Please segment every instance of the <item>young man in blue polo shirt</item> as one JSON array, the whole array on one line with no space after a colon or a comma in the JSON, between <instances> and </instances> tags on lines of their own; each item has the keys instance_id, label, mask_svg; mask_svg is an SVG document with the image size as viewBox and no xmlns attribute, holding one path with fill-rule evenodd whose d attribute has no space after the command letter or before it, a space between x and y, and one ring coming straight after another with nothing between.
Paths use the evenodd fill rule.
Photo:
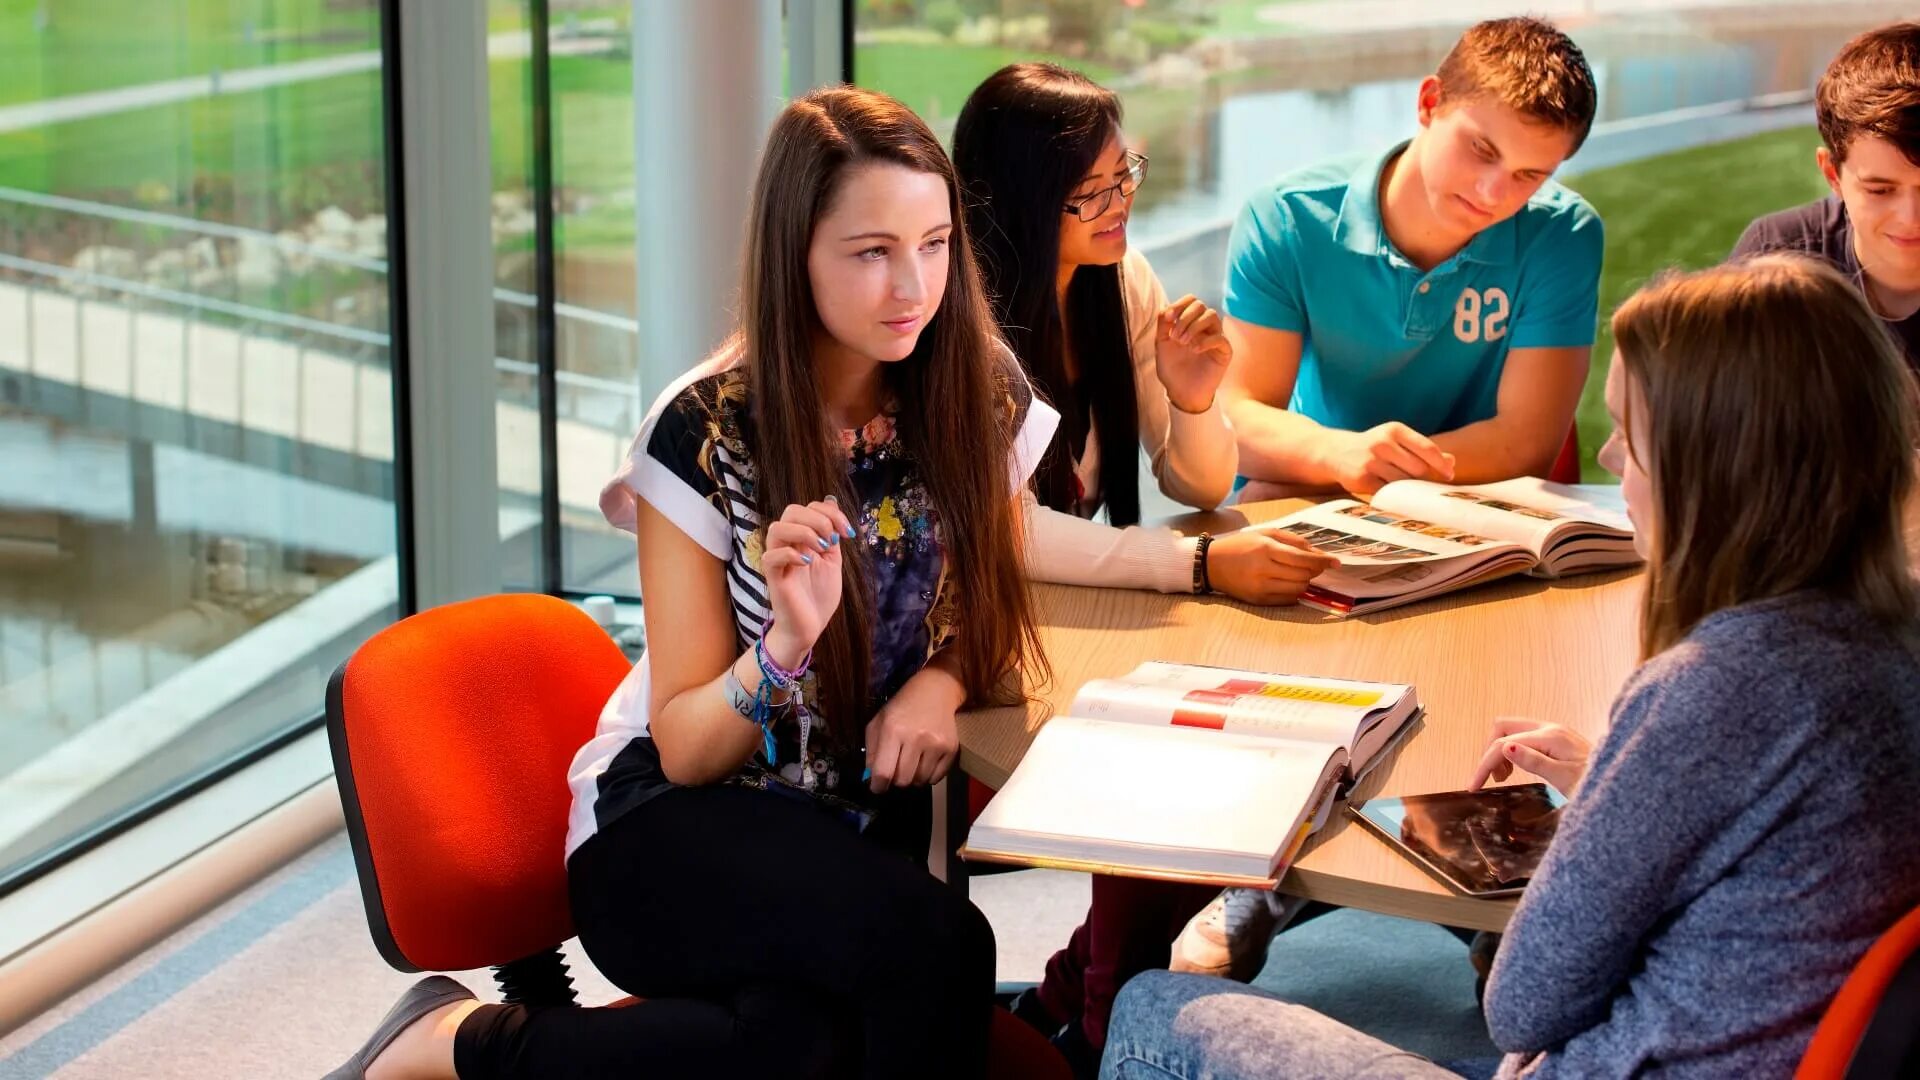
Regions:
<instances>
[{"instance_id":1,"label":"young man in blue polo shirt","mask_svg":"<svg viewBox=\"0 0 1920 1080\"><path fill-rule=\"evenodd\" d=\"M1816 152L1816 162L1833 194L1812 203L1764 216L1748 226L1732 253L1734 258L1775 251L1801 252L1825 260L1855 281L1913 368L1920 372L1920 23L1903 22L1865 32L1844 45L1820 79L1816 93L1816 116L1823 144Z\"/></svg>"},{"instance_id":2,"label":"young man in blue polo shirt","mask_svg":"<svg viewBox=\"0 0 1920 1080\"><path fill-rule=\"evenodd\" d=\"M1249 495L1315 488L1367 494L1388 482L1408 478L1470 483L1546 474L1566 439L1590 364L1603 245L1601 221L1584 199L1548 179L1590 130L1596 104L1593 76L1579 48L1559 30L1534 18L1483 21L1466 32L1416 96L1420 131L1411 141L1371 155L1326 163L1293 173L1254 197L1236 220L1230 243L1225 308L1236 360L1225 384L1244 476L1258 482Z\"/></svg>"}]
</instances>

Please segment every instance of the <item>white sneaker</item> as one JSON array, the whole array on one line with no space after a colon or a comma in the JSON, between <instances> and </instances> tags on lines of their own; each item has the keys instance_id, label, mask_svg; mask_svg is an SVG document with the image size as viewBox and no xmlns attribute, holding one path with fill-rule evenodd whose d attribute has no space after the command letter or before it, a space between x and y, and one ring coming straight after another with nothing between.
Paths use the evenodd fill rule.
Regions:
<instances>
[{"instance_id":1,"label":"white sneaker","mask_svg":"<svg viewBox=\"0 0 1920 1080\"><path fill-rule=\"evenodd\" d=\"M1190 920L1171 947L1170 971L1217 976L1247 983L1257 974L1263 964L1272 935L1304 905L1305 900L1257 889L1228 887Z\"/></svg>"}]
</instances>

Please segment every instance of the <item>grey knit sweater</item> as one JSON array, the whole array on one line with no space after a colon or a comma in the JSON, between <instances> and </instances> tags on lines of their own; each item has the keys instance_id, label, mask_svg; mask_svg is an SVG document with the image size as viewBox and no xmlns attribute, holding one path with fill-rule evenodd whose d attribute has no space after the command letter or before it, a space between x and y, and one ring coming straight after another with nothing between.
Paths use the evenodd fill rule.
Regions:
<instances>
[{"instance_id":1,"label":"grey knit sweater","mask_svg":"<svg viewBox=\"0 0 1920 1080\"><path fill-rule=\"evenodd\" d=\"M1792 1072L1830 998L1878 934L1920 902L1920 658L1915 640L1872 623L1858 608L1823 594L1805 592L1718 612L1630 678L1546 859L1524 895L1494 966L1484 1007L1494 1042L1510 1053L1501 1070L1507 1076L1785 1077Z\"/></svg>"}]
</instances>

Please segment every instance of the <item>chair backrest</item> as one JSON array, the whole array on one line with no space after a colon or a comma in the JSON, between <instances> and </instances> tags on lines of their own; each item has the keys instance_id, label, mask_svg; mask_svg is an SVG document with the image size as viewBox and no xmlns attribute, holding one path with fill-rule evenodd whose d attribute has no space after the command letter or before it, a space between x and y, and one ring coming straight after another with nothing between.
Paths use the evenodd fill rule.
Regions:
<instances>
[{"instance_id":1,"label":"chair backrest","mask_svg":"<svg viewBox=\"0 0 1920 1080\"><path fill-rule=\"evenodd\" d=\"M330 743L370 927L383 958L400 970L461 970L503 964L536 954L572 937L563 852L569 805L566 771L574 753L592 734L602 707L632 665L602 628L566 601L539 595L499 595L432 608L386 628L362 645L334 674L326 696Z\"/></svg>"},{"instance_id":2,"label":"chair backrest","mask_svg":"<svg viewBox=\"0 0 1920 1080\"><path fill-rule=\"evenodd\" d=\"M1577 424L1570 428L1568 435L1552 466L1546 479L1556 483L1577 484L1581 479L1581 457L1578 428Z\"/></svg>"},{"instance_id":3,"label":"chair backrest","mask_svg":"<svg viewBox=\"0 0 1920 1080\"><path fill-rule=\"evenodd\" d=\"M1863 957L1828 1008L1796 1072L1796 1080L1821 1080L1911 1076L1920 1060L1920 909L1915 909L1886 932Z\"/></svg>"}]
</instances>

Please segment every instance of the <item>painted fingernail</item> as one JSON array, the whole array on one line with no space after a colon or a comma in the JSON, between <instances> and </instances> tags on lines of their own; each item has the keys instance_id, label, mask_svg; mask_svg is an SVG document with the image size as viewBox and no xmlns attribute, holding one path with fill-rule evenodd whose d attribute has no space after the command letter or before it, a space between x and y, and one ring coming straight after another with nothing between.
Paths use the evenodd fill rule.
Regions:
<instances>
[{"instance_id":1,"label":"painted fingernail","mask_svg":"<svg viewBox=\"0 0 1920 1080\"><path fill-rule=\"evenodd\" d=\"M813 560L812 556L804 553L802 553L800 557L802 558L803 564L810 566Z\"/></svg>"},{"instance_id":2,"label":"painted fingernail","mask_svg":"<svg viewBox=\"0 0 1920 1080\"><path fill-rule=\"evenodd\" d=\"M829 544L836 545L841 541L841 537L837 532L829 535Z\"/></svg>"},{"instance_id":3,"label":"painted fingernail","mask_svg":"<svg viewBox=\"0 0 1920 1080\"><path fill-rule=\"evenodd\" d=\"M831 545L827 539L823 538L816 538L816 541L822 552L829 550Z\"/></svg>"},{"instance_id":4,"label":"painted fingernail","mask_svg":"<svg viewBox=\"0 0 1920 1080\"><path fill-rule=\"evenodd\" d=\"M837 496L830 493L825 496L825 501L837 504Z\"/></svg>"},{"instance_id":5,"label":"painted fingernail","mask_svg":"<svg viewBox=\"0 0 1920 1080\"><path fill-rule=\"evenodd\" d=\"M851 525L848 525L844 531L845 538L850 539L854 539L856 535L855 531Z\"/></svg>"}]
</instances>

